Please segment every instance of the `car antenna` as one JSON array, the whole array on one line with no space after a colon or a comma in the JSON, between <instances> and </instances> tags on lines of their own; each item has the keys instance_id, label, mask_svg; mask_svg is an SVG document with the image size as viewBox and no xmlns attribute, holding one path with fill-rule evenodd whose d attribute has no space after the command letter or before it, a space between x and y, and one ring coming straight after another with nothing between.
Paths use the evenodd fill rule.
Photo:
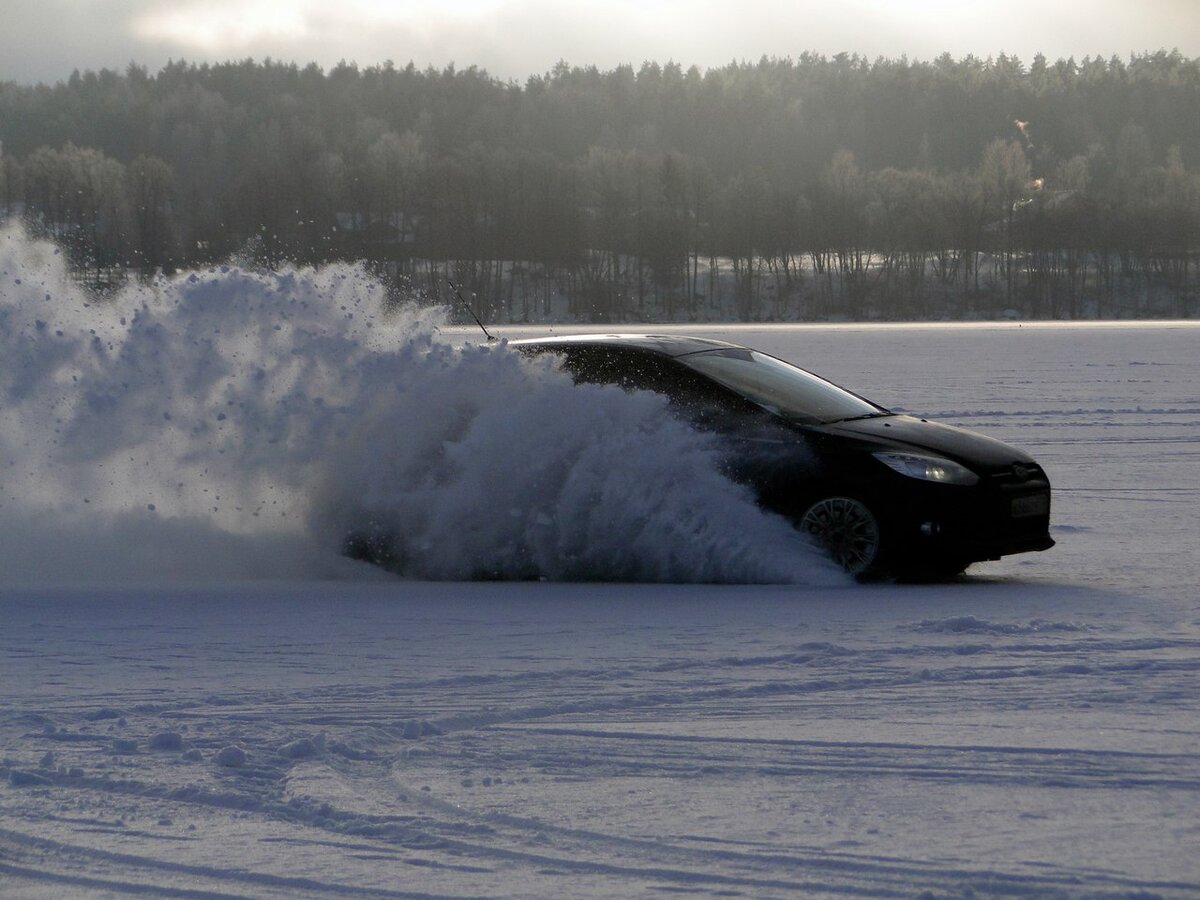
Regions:
<instances>
[{"instance_id":1,"label":"car antenna","mask_svg":"<svg viewBox=\"0 0 1200 900\"><path fill-rule=\"evenodd\" d=\"M448 279L448 283L455 293L463 307L468 311L474 320L481 329L489 342L496 341L496 337L490 334L472 308L463 297L457 285L452 281Z\"/></svg>"}]
</instances>

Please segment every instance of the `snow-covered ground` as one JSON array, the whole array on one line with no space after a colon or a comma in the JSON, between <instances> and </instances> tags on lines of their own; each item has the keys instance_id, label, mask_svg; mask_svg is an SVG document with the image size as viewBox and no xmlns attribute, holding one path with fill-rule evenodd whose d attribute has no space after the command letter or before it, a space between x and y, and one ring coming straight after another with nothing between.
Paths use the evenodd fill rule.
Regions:
<instances>
[{"instance_id":1,"label":"snow-covered ground","mask_svg":"<svg viewBox=\"0 0 1200 900\"><path fill-rule=\"evenodd\" d=\"M1032 450L1055 482L1054 550L977 566L952 585L856 585L833 573L712 477L704 446L657 424L653 401L627 409L605 392L580 397L551 372L528 372L489 349L446 350L426 325L373 323L370 288L351 273L263 280L220 270L98 311L61 283L45 251L11 236L0 247L0 464L0 897L603 896L682 894L731 896L1195 896L1200 893L1200 565L1200 326L1182 325L689 328L781 354L888 405L974 428ZM412 564L425 580L396 578L338 559L329 535L362 506L415 537L432 560ZM453 581L474 564L514 573L532 562L554 577L633 573L636 583ZM712 581L778 583L670 584L690 570ZM553 569L554 552L573 554L571 566ZM355 331L365 318L390 338ZM319 298L342 290L332 314Z\"/></svg>"}]
</instances>

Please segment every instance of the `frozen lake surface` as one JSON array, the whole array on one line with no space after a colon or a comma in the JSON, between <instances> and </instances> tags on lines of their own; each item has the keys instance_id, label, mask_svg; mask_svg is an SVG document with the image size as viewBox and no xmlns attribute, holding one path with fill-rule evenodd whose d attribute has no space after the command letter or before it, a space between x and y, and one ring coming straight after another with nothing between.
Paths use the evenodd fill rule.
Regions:
<instances>
[{"instance_id":1,"label":"frozen lake surface","mask_svg":"<svg viewBox=\"0 0 1200 900\"><path fill-rule=\"evenodd\" d=\"M1200 599L1196 545L1200 513L1200 329L1195 324L1013 326L687 328L779 354L886 405L975 429L1031 450L1055 484L1054 550L976 566L956 583L918 586L815 580L807 584L732 585L442 582L392 579L358 566L301 567L298 581L220 556L235 546L165 529L132 533L172 560L200 554L218 578L109 565L91 580L66 558L58 571L18 537L46 534L46 517L5 508L6 578L0 593L0 891L6 897L115 896L603 897L678 893L726 896L1195 896L1200 893ZM96 534L81 539L86 557L136 551ZM272 547L254 536L243 552Z\"/></svg>"}]
</instances>

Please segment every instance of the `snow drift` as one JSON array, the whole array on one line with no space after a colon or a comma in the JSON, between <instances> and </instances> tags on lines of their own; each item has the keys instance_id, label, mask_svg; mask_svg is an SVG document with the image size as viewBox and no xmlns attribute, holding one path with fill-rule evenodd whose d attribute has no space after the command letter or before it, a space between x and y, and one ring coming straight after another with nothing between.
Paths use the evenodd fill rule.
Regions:
<instances>
[{"instance_id":1,"label":"snow drift","mask_svg":"<svg viewBox=\"0 0 1200 900\"><path fill-rule=\"evenodd\" d=\"M442 312L412 307L385 315L383 288L361 268L345 265L264 273L226 266L131 286L100 302L72 283L58 251L9 228L0 234L0 562L6 581L367 576L339 555L347 534L365 529L388 540L401 573L431 579L472 577L683 581L826 582L840 578L785 521L759 511L748 491L721 476L713 441L668 417L662 397L573 384L552 360L528 360L502 345L454 344L440 332Z\"/></svg>"}]
</instances>

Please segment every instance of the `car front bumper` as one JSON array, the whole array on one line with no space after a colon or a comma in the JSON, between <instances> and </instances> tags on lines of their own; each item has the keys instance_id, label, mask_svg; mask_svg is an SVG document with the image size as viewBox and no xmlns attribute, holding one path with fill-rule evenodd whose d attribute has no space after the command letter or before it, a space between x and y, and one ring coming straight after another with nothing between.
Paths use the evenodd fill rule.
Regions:
<instances>
[{"instance_id":1,"label":"car front bumper","mask_svg":"<svg viewBox=\"0 0 1200 900\"><path fill-rule=\"evenodd\" d=\"M985 478L977 485L968 488L945 485L935 485L907 491L908 497L893 507L892 529L897 553L900 557L954 560L965 564L1019 553L1042 551L1054 546L1055 542L1049 535L1051 492L1049 483L1043 477L1019 481Z\"/></svg>"}]
</instances>

